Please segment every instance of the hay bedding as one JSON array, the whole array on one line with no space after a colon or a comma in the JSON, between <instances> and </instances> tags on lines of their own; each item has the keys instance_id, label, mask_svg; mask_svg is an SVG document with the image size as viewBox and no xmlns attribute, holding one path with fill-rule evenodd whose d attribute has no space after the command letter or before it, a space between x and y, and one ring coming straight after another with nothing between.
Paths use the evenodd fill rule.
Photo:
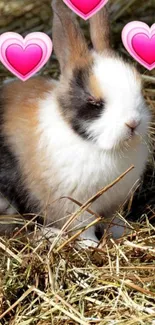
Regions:
<instances>
[{"instance_id":1,"label":"hay bedding","mask_svg":"<svg viewBox=\"0 0 155 325\"><path fill-rule=\"evenodd\" d=\"M16 233L13 239L0 238L0 325L27 325L32 324L36 325L87 324L107 324L112 325L119 324L123 325L138 324L155 324L155 230L148 218L154 219L155 200L154 163L153 151L154 123L150 130L151 149L152 153L144 179L143 184L129 205L125 215L130 211L130 215L133 219L138 216L140 222L133 223L134 229L131 236L114 241L105 235L101 247L95 250L89 249L85 250L72 240L68 242L66 238L61 237L51 245L49 241L44 239L37 241L37 228L30 238L23 237L21 233ZM29 0L0 0L0 33L7 31L16 31L23 35L33 31L44 31L51 36L51 17L50 0L37 0L33 2ZM131 60L122 45L120 37L121 30L126 23L133 20L140 20L152 25L155 21L155 5L154 0L145 1L133 0L126 1L120 0L111 0L109 4L112 24L112 34L114 45L124 56ZM155 110L155 70L149 72L138 65L144 79L144 94L153 113ZM58 64L54 56L42 70L40 74L58 77ZM13 76L0 64L0 81ZM87 23L81 21L81 25L89 42Z\"/></svg>"}]
</instances>

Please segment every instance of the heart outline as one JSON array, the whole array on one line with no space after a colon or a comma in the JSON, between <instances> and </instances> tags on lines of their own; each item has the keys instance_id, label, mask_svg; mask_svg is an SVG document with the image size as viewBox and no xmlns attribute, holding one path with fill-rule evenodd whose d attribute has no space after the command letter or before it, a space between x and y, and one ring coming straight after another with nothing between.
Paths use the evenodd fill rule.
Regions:
<instances>
[{"instance_id":1,"label":"heart outline","mask_svg":"<svg viewBox=\"0 0 155 325\"><path fill-rule=\"evenodd\" d=\"M108 1L109 0L101 0L99 4L92 10L87 14L82 13L82 11L81 11L69 0L63 0L64 2L72 11L85 20L89 19L90 18L100 10L101 10L103 6L105 6Z\"/></svg>"},{"instance_id":2,"label":"heart outline","mask_svg":"<svg viewBox=\"0 0 155 325\"><path fill-rule=\"evenodd\" d=\"M152 70L155 68L155 61L151 64L148 63L141 58L134 49L133 46L132 41L135 35L141 34L145 34L146 35L151 39L155 34L155 24L153 24L150 28L146 23L139 21L134 21L129 23L123 28L122 33L122 41L126 49L133 58L142 65L146 68L151 71Z\"/></svg>"},{"instance_id":3,"label":"heart outline","mask_svg":"<svg viewBox=\"0 0 155 325\"><path fill-rule=\"evenodd\" d=\"M12 73L17 77L23 81L27 80L41 69L47 62L52 53L53 45L51 40L47 34L40 32L34 32L29 34L24 38L19 34L18 33L10 32L5 32L7 33L3 33L0 37L0 60L5 67ZM11 65L7 59L6 54L7 47L14 44L15 45L19 45L24 49L29 45L33 44L38 45L41 47L42 51L43 54L40 62L28 73L24 76L19 72Z\"/></svg>"}]
</instances>

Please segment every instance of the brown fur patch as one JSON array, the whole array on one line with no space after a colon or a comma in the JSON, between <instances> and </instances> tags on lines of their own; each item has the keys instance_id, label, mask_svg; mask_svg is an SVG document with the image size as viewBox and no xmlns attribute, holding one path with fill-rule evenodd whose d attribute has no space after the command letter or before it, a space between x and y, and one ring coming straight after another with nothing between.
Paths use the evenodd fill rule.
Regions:
<instances>
[{"instance_id":1,"label":"brown fur patch","mask_svg":"<svg viewBox=\"0 0 155 325\"><path fill-rule=\"evenodd\" d=\"M52 3L54 13L53 20L53 34L52 36L53 40L54 48L56 55L61 67L61 73L66 75L74 68L83 68L91 64L92 60L90 53L88 49L86 41L78 23L76 19L72 14L71 10L67 8L67 6L63 2L59 0Z\"/></svg>"},{"instance_id":2,"label":"brown fur patch","mask_svg":"<svg viewBox=\"0 0 155 325\"><path fill-rule=\"evenodd\" d=\"M35 78L24 83L19 81L10 83L4 86L5 109L4 122L4 132L7 137L8 141L17 157L18 157L20 167L22 171L23 179L26 186L34 196L43 201L43 198L48 195L46 186L42 177L44 170L46 167L45 155L43 151L36 150L38 147L40 136L38 129L38 116L39 100L42 99L55 88L55 84L43 78Z\"/></svg>"},{"instance_id":3,"label":"brown fur patch","mask_svg":"<svg viewBox=\"0 0 155 325\"><path fill-rule=\"evenodd\" d=\"M51 90L55 88L54 81L52 85L51 81L42 77L36 77L24 82L18 80L5 84L4 89L4 93L5 97L9 103L9 99L12 102L18 101L20 102L21 100L25 102L32 99L36 100L36 98L43 98L46 93Z\"/></svg>"},{"instance_id":4,"label":"brown fur patch","mask_svg":"<svg viewBox=\"0 0 155 325\"><path fill-rule=\"evenodd\" d=\"M37 78L31 79L25 82L17 81L6 84L4 87L3 95L4 95L6 106L5 111L5 115L8 127L8 132L13 132L16 130L23 128L24 131L27 124L31 130L32 127L36 127L37 121L36 116L38 108L38 104L39 100L44 98L46 94L54 89L55 85L53 85L47 80L43 78L39 77Z\"/></svg>"},{"instance_id":5,"label":"brown fur patch","mask_svg":"<svg viewBox=\"0 0 155 325\"><path fill-rule=\"evenodd\" d=\"M97 52L103 52L104 50L111 49L110 42L110 36L109 19L107 11L105 7L101 10L91 18L90 19L90 30L91 38L94 48Z\"/></svg>"},{"instance_id":6,"label":"brown fur patch","mask_svg":"<svg viewBox=\"0 0 155 325\"><path fill-rule=\"evenodd\" d=\"M103 99L103 94L101 90L100 86L95 75L91 74L93 75L90 75L89 82L90 91L92 95L93 96L97 99Z\"/></svg>"}]
</instances>

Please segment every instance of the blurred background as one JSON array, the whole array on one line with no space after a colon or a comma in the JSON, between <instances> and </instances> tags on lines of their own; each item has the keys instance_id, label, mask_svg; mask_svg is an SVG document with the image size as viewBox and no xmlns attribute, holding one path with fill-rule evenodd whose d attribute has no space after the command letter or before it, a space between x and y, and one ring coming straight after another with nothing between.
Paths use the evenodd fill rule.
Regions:
<instances>
[{"instance_id":1,"label":"blurred background","mask_svg":"<svg viewBox=\"0 0 155 325\"><path fill-rule=\"evenodd\" d=\"M134 63L141 72L143 80L143 90L145 98L153 114L154 123L149 133L150 151L150 157L143 181L135 196L130 201L125 211L134 221L138 218L136 230L143 229L136 233L136 238L131 238L131 247L129 241L123 239L115 244L107 238L103 242L103 250L99 251L77 250L74 242L67 245L57 253L55 246L53 251L48 242L42 243L40 236L38 245L36 238L25 238L25 242L16 236L6 242L1 239L0 244L0 315L9 308L9 312L0 321L0 325L48 325L52 324L63 325L67 324L74 325L79 323L68 319L66 312L77 318L81 314L88 322L81 324L120 324L155 325L155 302L154 298L155 290L155 279L153 266L155 265L154 242L155 234L152 226L146 226L147 216L155 222L155 156L154 152L155 124L155 69L150 72L134 61L126 51L121 40L121 31L128 22L136 20L146 22L150 27L155 21L155 0L109 0L108 4L112 34L113 45L116 50L128 60ZM32 32L46 32L52 39L52 17L51 0L0 0L0 34L8 31L20 33L23 37ZM59 65L53 52L51 59L40 72L41 75L59 78ZM0 83L9 78L15 78L0 62ZM90 44L88 23L79 18L80 24ZM105 319L100 323L94 319L100 318ZM36 291L30 291L33 287L37 287ZM143 221L144 227L140 227Z\"/></svg>"},{"instance_id":2,"label":"blurred background","mask_svg":"<svg viewBox=\"0 0 155 325\"><path fill-rule=\"evenodd\" d=\"M0 34L8 31L17 32L24 36L31 32L39 31L47 33L52 38L52 17L51 0L0 0ZM131 58L124 48L121 39L121 32L124 26L129 22L135 20L140 20L146 23L150 26L155 22L155 0L140 0L109 0L108 4L112 34L113 46L130 60L132 60ZM41 74L48 75L56 77L58 74L58 66L54 54L53 54L51 59L46 66L42 69ZM89 43L89 36L88 23L81 19L78 19L88 41ZM0 76L2 79L12 75L0 64ZM144 69L137 63L142 73L151 76L155 75L155 69L153 72L149 72Z\"/></svg>"},{"instance_id":3,"label":"blurred background","mask_svg":"<svg viewBox=\"0 0 155 325\"><path fill-rule=\"evenodd\" d=\"M147 70L131 58L131 57L127 52L124 47L121 40L121 32L123 28L128 22L136 20L142 21L146 23L150 26L155 22L155 0L109 0L108 5L112 35L113 47L128 60L134 63L137 68L141 72L144 83L144 95L149 106L154 116L155 110L155 69L151 72ZM0 0L0 34L8 31L17 32L24 36L31 32L39 31L47 33L52 39L52 17L51 0ZM135 198L133 201L130 216L140 216L146 212L150 215L154 217L155 203L155 197L154 156L154 129L152 129L149 136L151 143L151 155L147 170L145 174L144 181ZM59 76L59 65L53 52L51 59L49 61L41 71L40 74L46 76L50 76L56 78ZM10 73L0 63L0 82L8 78L13 78L14 76ZM90 44L88 23L78 17L80 24L87 39Z\"/></svg>"}]
</instances>

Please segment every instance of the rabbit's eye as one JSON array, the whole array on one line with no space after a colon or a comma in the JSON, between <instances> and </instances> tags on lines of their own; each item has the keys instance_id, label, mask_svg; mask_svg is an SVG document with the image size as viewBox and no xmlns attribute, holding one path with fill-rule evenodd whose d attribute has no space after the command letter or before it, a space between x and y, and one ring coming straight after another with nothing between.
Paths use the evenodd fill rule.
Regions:
<instances>
[{"instance_id":1,"label":"rabbit's eye","mask_svg":"<svg viewBox=\"0 0 155 325\"><path fill-rule=\"evenodd\" d=\"M93 97L89 96L91 97L88 97L87 102L88 104L93 106L94 108L98 108L99 109L103 108L104 104L104 101L102 99L98 99L98 100Z\"/></svg>"}]
</instances>

